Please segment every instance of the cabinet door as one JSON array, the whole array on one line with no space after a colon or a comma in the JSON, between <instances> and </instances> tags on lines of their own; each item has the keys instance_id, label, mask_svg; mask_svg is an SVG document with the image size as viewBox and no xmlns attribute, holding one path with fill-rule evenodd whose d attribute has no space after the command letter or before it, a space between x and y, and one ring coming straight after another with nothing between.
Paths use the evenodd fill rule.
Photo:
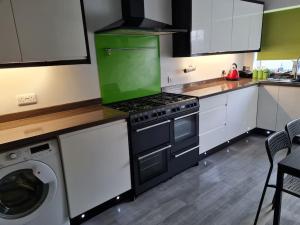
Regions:
<instances>
[{"instance_id":1,"label":"cabinet door","mask_svg":"<svg viewBox=\"0 0 300 225\"><path fill-rule=\"evenodd\" d=\"M212 33L211 48L211 52L222 52L231 51L231 45L232 29L233 7L233 1L235 0L213 0L212 19Z\"/></svg>"},{"instance_id":2,"label":"cabinet door","mask_svg":"<svg viewBox=\"0 0 300 225\"><path fill-rule=\"evenodd\" d=\"M247 50L259 50L261 46L262 29L263 21L263 17L264 5L262 4L258 4L252 3L249 7L250 12L250 16L249 20L250 22L249 41L249 49Z\"/></svg>"},{"instance_id":3,"label":"cabinet door","mask_svg":"<svg viewBox=\"0 0 300 225\"><path fill-rule=\"evenodd\" d=\"M213 1L211 0L192 0L192 21L191 42L191 50L192 54L207 53L210 51L211 32L212 20L212 14L211 16Z\"/></svg>"},{"instance_id":4,"label":"cabinet door","mask_svg":"<svg viewBox=\"0 0 300 225\"><path fill-rule=\"evenodd\" d=\"M83 23L80 0L12 0L12 2L22 55L24 62L35 62L67 60L84 59L87 57Z\"/></svg>"},{"instance_id":5,"label":"cabinet door","mask_svg":"<svg viewBox=\"0 0 300 225\"><path fill-rule=\"evenodd\" d=\"M275 131L276 129L277 108L278 106L278 97L279 87L277 86L270 86L266 85L264 86L260 86L259 89L258 105L257 122L257 127L260 128L268 130Z\"/></svg>"},{"instance_id":6,"label":"cabinet door","mask_svg":"<svg viewBox=\"0 0 300 225\"><path fill-rule=\"evenodd\" d=\"M262 26L263 4L261 4L245 1L239 0L235 0L234 3L233 27L232 38L232 51L258 50L260 47L260 45Z\"/></svg>"},{"instance_id":7,"label":"cabinet door","mask_svg":"<svg viewBox=\"0 0 300 225\"><path fill-rule=\"evenodd\" d=\"M295 119L300 118L300 112L299 101L298 96L300 96L300 89L297 87L279 87L278 108L277 118L276 129L277 131L282 130L284 129L286 124L291 121Z\"/></svg>"},{"instance_id":8,"label":"cabinet door","mask_svg":"<svg viewBox=\"0 0 300 225\"><path fill-rule=\"evenodd\" d=\"M124 120L115 122L63 135L59 137L65 174L70 213L71 219L86 211L91 209L131 189L129 154L128 139L127 124Z\"/></svg>"},{"instance_id":9,"label":"cabinet door","mask_svg":"<svg viewBox=\"0 0 300 225\"><path fill-rule=\"evenodd\" d=\"M13 63L20 62L21 60L21 56L18 42L16 30L12 11L11 4L10 0L0 0L0 28L1 32L0 51L0 63Z\"/></svg>"},{"instance_id":10,"label":"cabinet door","mask_svg":"<svg viewBox=\"0 0 300 225\"><path fill-rule=\"evenodd\" d=\"M253 3L240 0L235 0L234 3L233 27L232 34L232 50L235 51L240 51L247 50L249 49L250 19L249 5Z\"/></svg>"},{"instance_id":11,"label":"cabinet door","mask_svg":"<svg viewBox=\"0 0 300 225\"><path fill-rule=\"evenodd\" d=\"M226 122L227 100L227 94L223 94L199 100L200 107L199 124L199 138L200 146L199 153L201 154L225 142L227 138L226 131Z\"/></svg>"},{"instance_id":12,"label":"cabinet door","mask_svg":"<svg viewBox=\"0 0 300 225\"><path fill-rule=\"evenodd\" d=\"M227 119L227 129L228 139L232 139L256 127L257 107L258 89L256 85L252 87L246 88L231 92L228 95Z\"/></svg>"}]
</instances>

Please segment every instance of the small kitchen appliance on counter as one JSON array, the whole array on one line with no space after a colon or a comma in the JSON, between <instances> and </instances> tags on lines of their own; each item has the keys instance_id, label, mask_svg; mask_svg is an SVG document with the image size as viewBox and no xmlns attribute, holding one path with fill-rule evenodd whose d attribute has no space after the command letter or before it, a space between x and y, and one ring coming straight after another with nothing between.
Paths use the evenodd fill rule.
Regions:
<instances>
[{"instance_id":1,"label":"small kitchen appliance on counter","mask_svg":"<svg viewBox=\"0 0 300 225\"><path fill-rule=\"evenodd\" d=\"M239 80L240 76L239 77L239 72L237 68L237 64L235 63L232 64L232 69L230 70L228 75L226 76L226 80L235 81Z\"/></svg>"},{"instance_id":2,"label":"small kitchen appliance on counter","mask_svg":"<svg viewBox=\"0 0 300 225\"><path fill-rule=\"evenodd\" d=\"M128 122L129 130L130 149L133 173L133 185L136 196L137 195L166 180L188 168L198 164L199 156L199 103L197 99L193 97L182 95L166 93L162 93L154 95L148 96L116 103L109 104L108 106L121 111L128 112L129 116Z\"/></svg>"}]
</instances>

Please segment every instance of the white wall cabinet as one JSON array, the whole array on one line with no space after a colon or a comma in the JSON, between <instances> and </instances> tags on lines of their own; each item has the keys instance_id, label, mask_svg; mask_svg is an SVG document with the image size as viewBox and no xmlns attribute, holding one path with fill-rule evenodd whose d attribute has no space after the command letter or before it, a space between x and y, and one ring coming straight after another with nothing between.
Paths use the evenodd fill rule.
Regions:
<instances>
[{"instance_id":1,"label":"white wall cabinet","mask_svg":"<svg viewBox=\"0 0 300 225\"><path fill-rule=\"evenodd\" d=\"M0 0L0 26L1 32L0 55L0 64L23 63L35 63L51 65L70 63L70 62L77 63L89 62L89 57L86 44L86 39L82 14L81 0L25 0Z\"/></svg>"},{"instance_id":2,"label":"white wall cabinet","mask_svg":"<svg viewBox=\"0 0 300 225\"><path fill-rule=\"evenodd\" d=\"M21 62L21 55L19 47L18 39L17 38L17 34L14 21L12 9L10 0L0 0L0 28L1 32L0 51L0 63L11 63L9 62L17 63Z\"/></svg>"},{"instance_id":3,"label":"white wall cabinet","mask_svg":"<svg viewBox=\"0 0 300 225\"><path fill-rule=\"evenodd\" d=\"M253 2L241 0L188 0L184 1L178 0L173 0L173 25L180 28L188 29L188 33L182 33L174 34L173 43L173 57L182 57L199 55L213 53L258 51L260 49L264 4L261 2Z\"/></svg>"},{"instance_id":4,"label":"white wall cabinet","mask_svg":"<svg viewBox=\"0 0 300 225\"><path fill-rule=\"evenodd\" d=\"M233 92L229 92L228 96L227 117L227 131L228 139L232 139L246 132L255 128L256 126L257 107L258 93L258 86L251 86L253 87L244 88Z\"/></svg>"},{"instance_id":5,"label":"white wall cabinet","mask_svg":"<svg viewBox=\"0 0 300 225\"><path fill-rule=\"evenodd\" d=\"M127 124L124 120L114 122L59 136L61 147L62 157L64 168L69 206L71 219L86 211L91 209L131 189L128 137Z\"/></svg>"},{"instance_id":6,"label":"white wall cabinet","mask_svg":"<svg viewBox=\"0 0 300 225\"><path fill-rule=\"evenodd\" d=\"M191 42L191 48L192 54L205 53L209 52L210 50L211 40L212 16L211 14L213 5L211 0L193 0L192 3L192 21Z\"/></svg>"},{"instance_id":7,"label":"white wall cabinet","mask_svg":"<svg viewBox=\"0 0 300 225\"><path fill-rule=\"evenodd\" d=\"M231 45L232 29L233 11L234 1L232 0L212 0L213 2L212 13L212 35L211 33L212 38L210 50L209 52L224 52L231 51Z\"/></svg>"},{"instance_id":8,"label":"white wall cabinet","mask_svg":"<svg viewBox=\"0 0 300 225\"><path fill-rule=\"evenodd\" d=\"M23 61L28 62L58 61L63 60L85 59L87 56L82 16L80 0L25 0L11 0L13 8Z\"/></svg>"},{"instance_id":9,"label":"white wall cabinet","mask_svg":"<svg viewBox=\"0 0 300 225\"><path fill-rule=\"evenodd\" d=\"M262 29L263 23L264 5L262 4L257 4L253 3L249 5L250 12L249 21L250 30L249 33L249 45L248 50L259 50L261 47Z\"/></svg>"},{"instance_id":10,"label":"white wall cabinet","mask_svg":"<svg viewBox=\"0 0 300 225\"><path fill-rule=\"evenodd\" d=\"M264 5L263 4L259 4L252 2L238 0L234 0L233 26L232 35L232 51L256 50L260 49L262 26L262 24Z\"/></svg>"},{"instance_id":11,"label":"white wall cabinet","mask_svg":"<svg viewBox=\"0 0 300 225\"><path fill-rule=\"evenodd\" d=\"M263 129L274 131L276 130L277 112L278 106L278 102L279 86L275 86L263 85L259 87L258 110L257 117L257 127Z\"/></svg>"},{"instance_id":12,"label":"white wall cabinet","mask_svg":"<svg viewBox=\"0 0 300 225\"><path fill-rule=\"evenodd\" d=\"M300 91L299 87L286 87L280 86L279 88L278 101L278 109L277 116L276 129L277 131L282 130L284 129L286 124L291 121L295 119L300 118L300 112L299 101L298 96L300 96Z\"/></svg>"}]
</instances>

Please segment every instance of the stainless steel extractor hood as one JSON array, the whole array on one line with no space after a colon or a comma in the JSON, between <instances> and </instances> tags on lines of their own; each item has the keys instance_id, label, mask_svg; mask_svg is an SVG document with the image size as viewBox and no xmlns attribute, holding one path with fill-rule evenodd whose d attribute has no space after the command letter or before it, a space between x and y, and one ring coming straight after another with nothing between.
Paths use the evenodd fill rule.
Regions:
<instances>
[{"instance_id":1,"label":"stainless steel extractor hood","mask_svg":"<svg viewBox=\"0 0 300 225\"><path fill-rule=\"evenodd\" d=\"M168 24L152 20L145 17L145 11L144 0L122 0L122 15L123 15L122 19L111 24L95 32L96 34L101 33L115 34L136 35L159 35L175 33L180 32L188 32L184 29L178 29Z\"/></svg>"}]
</instances>

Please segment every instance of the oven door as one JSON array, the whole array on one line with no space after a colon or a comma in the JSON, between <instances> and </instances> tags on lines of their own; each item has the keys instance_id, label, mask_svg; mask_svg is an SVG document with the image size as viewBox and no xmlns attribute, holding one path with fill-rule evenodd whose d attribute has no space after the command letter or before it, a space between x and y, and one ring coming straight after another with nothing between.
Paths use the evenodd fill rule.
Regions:
<instances>
[{"instance_id":1,"label":"oven door","mask_svg":"<svg viewBox=\"0 0 300 225\"><path fill-rule=\"evenodd\" d=\"M157 149L147 153L148 154L143 154L137 157L138 175L139 181L139 185L143 184L150 180L160 176L168 172L168 151L171 147L171 145L167 145L167 146Z\"/></svg>"},{"instance_id":2,"label":"oven door","mask_svg":"<svg viewBox=\"0 0 300 225\"><path fill-rule=\"evenodd\" d=\"M198 138L199 140L199 111L195 111L191 112L190 110L190 112L183 115L182 114L174 118L174 135L173 133L174 138L173 143L174 141L174 145L179 145L184 142L197 141Z\"/></svg>"},{"instance_id":3,"label":"oven door","mask_svg":"<svg viewBox=\"0 0 300 225\"><path fill-rule=\"evenodd\" d=\"M169 145L171 142L171 120L163 120L155 123L150 123L140 127L133 128L131 134L131 143L134 154L138 154L146 151L160 147Z\"/></svg>"}]
</instances>

